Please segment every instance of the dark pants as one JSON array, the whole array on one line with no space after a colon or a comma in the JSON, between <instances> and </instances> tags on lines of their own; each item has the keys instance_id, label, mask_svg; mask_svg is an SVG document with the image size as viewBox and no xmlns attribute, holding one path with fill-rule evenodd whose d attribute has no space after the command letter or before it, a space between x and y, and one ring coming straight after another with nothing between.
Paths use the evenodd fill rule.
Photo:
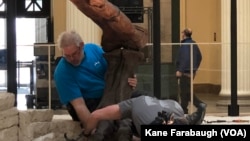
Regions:
<instances>
[{"instance_id":1,"label":"dark pants","mask_svg":"<svg viewBox=\"0 0 250 141\"><path fill-rule=\"evenodd\" d=\"M190 81L191 81L189 76L184 76L184 74L181 78L180 76L180 90L181 90L180 94L181 102L180 102L185 114L188 114L188 104L191 98L191 94L190 93L191 89L191 85ZM193 95L193 104L197 107L198 107L200 103L204 103L194 94Z\"/></svg>"}]
</instances>

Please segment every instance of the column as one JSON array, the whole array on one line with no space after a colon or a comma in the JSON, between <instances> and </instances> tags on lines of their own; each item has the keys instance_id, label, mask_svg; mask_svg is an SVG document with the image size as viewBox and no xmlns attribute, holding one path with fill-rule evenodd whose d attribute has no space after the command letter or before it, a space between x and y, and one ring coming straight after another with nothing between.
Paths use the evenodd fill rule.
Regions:
<instances>
[{"instance_id":1,"label":"column","mask_svg":"<svg viewBox=\"0 0 250 141\"><path fill-rule=\"evenodd\" d=\"M250 0L241 0L237 2L237 42L238 40L237 47L237 73L238 102L239 106L250 105L250 62L249 64L250 58L250 40L249 36L250 30L250 15L249 17L250 9ZM220 94L221 98L217 103L217 105L222 106L226 106L230 104L231 89L230 62L230 33L231 35L230 28L230 0L221 0L221 25L222 33L221 31L222 49L222 70L221 75L222 77L221 90Z\"/></svg>"},{"instance_id":2,"label":"column","mask_svg":"<svg viewBox=\"0 0 250 141\"><path fill-rule=\"evenodd\" d=\"M102 31L99 27L99 26L95 24L92 20L83 14L72 2L67 0L66 5L66 29L69 30L74 30L78 32L81 36L83 39L85 43L90 42L95 43L100 45L101 39Z\"/></svg>"}]
</instances>

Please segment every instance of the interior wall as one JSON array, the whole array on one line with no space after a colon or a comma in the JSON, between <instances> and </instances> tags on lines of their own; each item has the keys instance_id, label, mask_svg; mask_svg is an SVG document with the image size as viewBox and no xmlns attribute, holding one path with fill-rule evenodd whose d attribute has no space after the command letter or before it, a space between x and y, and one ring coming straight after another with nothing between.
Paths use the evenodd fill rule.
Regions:
<instances>
[{"instance_id":1,"label":"interior wall","mask_svg":"<svg viewBox=\"0 0 250 141\"><path fill-rule=\"evenodd\" d=\"M161 43L171 43L172 36L171 23L172 25L171 16L171 1L173 0L161 0L160 3L160 13L161 11L160 20L160 24L161 32L160 30L161 40L160 38ZM161 62L164 63L169 63L173 61L172 58L172 47L168 45L162 45L161 48ZM153 8L153 0L144 0L144 7L149 7ZM153 21L149 21L154 19L153 18L152 16L151 19L149 19L145 18L144 24L148 22L152 22L153 25ZM141 27L147 27L145 26L141 25L143 26ZM152 34L151 31L150 33ZM146 13L145 15L147 15ZM149 28L148 30L150 30ZM151 34L150 36L152 36ZM151 41L150 43L152 43Z\"/></svg>"},{"instance_id":2,"label":"interior wall","mask_svg":"<svg viewBox=\"0 0 250 141\"><path fill-rule=\"evenodd\" d=\"M221 84L221 44L220 46L221 40L221 23L220 19L221 11L220 0L182 0L180 5L181 9L180 22L181 20L180 29L182 30L187 27L191 28L193 31L193 39L199 44L201 52L202 52L203 58L200 68L194 81L194 83L204 83Z\"/></svg>"},{"instance_id":3,"label":"interior wall","mask_svg":"<svg viewBox=\"0 0 250 141\"><path fill-rule=\"evenodd\" d=\"M53 0L52 4L53 4L52 8L53 12L54 31L54 36L55 44L57 41L57 39L60 33L66 30L66 1L68 0ZM56 47L56 56L60 56L62 55L60 50Z\"/></svg>"}]
</instances>

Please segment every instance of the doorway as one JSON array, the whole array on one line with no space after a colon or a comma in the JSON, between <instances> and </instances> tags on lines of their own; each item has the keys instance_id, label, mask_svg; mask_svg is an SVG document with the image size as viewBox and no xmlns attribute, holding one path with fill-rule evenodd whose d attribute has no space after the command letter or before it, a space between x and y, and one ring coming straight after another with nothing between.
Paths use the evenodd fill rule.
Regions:
<instances>
[{"instance_id":1,"label":"doorway","mask_svg":"<svg viewBox=\"0 0 250 141\"><path fill-rule=\"evenodd\" d=\"M35 58L34 53L34 44L38 42L40 43L44 43L48 42L47 39L47 19L45 18L16 18L16 46L17 78L16 77L17 84L17 108L20 109L27 109L26 102L26 97L24 97L28 94L33 94L34 92L34 69L35 67L34 62ZM7 90L7 69L6 64L7 66L6 48L6 44L4 44L6 39L5 34L5 32L1 32L3 33L0 33L0 49L2 56L1 54L0 67L0 91L2 91L6 92ZM5 19L0 19L0 27L1 31L6 31L5 28L6 28L5 23Z\"/></svg>"}]
</instances>

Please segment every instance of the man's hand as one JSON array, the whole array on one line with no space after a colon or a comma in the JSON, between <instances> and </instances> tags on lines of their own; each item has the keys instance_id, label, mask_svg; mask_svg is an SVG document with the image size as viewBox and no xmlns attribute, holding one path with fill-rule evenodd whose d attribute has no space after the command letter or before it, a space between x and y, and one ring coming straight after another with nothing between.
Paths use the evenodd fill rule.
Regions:
<instances>
[{"instance_id":1,"label":"man's hand","mask_svg":"<svg viewBox=\"0 0 250 141\"><path fill-rule=\"evenodd\" d=\"M98 117L96 117L93 113L95 112L92 112L88 118L86 123L83 129L83 133L85 137L87 137L94 134L96 130L96 128L98 124L99 120L98 121Z\"/></svg>"},{"instance_id":2,"label":"man's hand","mask_svg":"<svg viewBox=\"0 0 250 141\"><path fill-rule=\"evenodd\" d=\"M129 85L133 88L131 89L135 89L137 85L137 78L135 73L134 76L135 77L128 78L128 81Z\"/></svg>"},{"instance_id":3,"label":"man's hand","mask_svg":"<svg viewBox=\"0 0 250 141\"><path fill-rule=\"evenodd\" d=\"M151 125L169 125L173 124L174 120L174 113L168 113L165 111L161 111L160 113L159 111L157 117L154 118L156 119L149 124Z\"/></svg>"}]
</instances>

